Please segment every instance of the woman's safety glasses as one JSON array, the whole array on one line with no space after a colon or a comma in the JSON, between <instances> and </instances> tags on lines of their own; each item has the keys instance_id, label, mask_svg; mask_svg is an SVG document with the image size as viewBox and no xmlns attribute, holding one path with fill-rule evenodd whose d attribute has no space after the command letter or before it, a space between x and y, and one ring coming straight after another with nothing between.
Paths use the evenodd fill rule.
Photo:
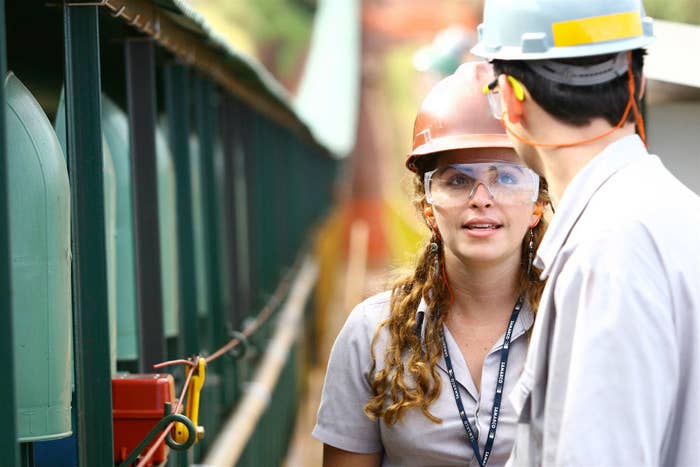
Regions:
<instances>
[{"instance_id":1,"label":"woman's safety glasses","mask_svg":"<svg viewBox=\"0 0 700 467\"><path fill-rule=\"evenodd\" d=\"M539 189L539 178L537 174L525 166L510 162L492 161L475 163L455 164L429 171L424 174L424 182L426 199L431 205L448 208L462 206L472 199L479 185L483 185L492 199L503 204L525 204L537 201Z\"/></svg>"}]
</instances>

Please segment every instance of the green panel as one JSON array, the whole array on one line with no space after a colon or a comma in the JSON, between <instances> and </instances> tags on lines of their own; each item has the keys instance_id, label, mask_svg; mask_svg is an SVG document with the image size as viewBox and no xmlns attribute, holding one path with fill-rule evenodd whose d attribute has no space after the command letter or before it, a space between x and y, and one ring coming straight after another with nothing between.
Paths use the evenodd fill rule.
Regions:
<instances>
[{"instance_id":1,"label":"green panel","mask_svg":"<svg viewBox=\"0 0 700 467\"><path fill-rule=\"evenodd\" d=\"M179 325L178 321L179 313L178 283L179 279L177 239L176 180L173 159L163 132L159 127L156 131L156 155L158 187L159 234L161 254L161 278L163 299L164 331L166 337L175 337L178 333Z\"/></svg>"},{"instance_id":2,"label":"green panel","mask_svg":"<svg viewBox=\"0 0 700 467\"><path fill-rule=\"evenodd\" d=\"M138 345L136 325L135 267L131 178L131 167L129 147L128 121L126 114L103 94L102 99L102 129L106 145L111 153L114 166L116 182L116 297L117 315L117 359L122 360L135 360L138 356Z\"/></svg>"},{"instance_id":3,"label":"green panel","mask_svg":"<svg viewBox=\"0 0 700 467\"><path fill-rule=\"evenodd\" d=\"M6 381L0 389L0 400L4 401L0 410L0 417L3 421L3 427L0 431L0 450L3 454L3 461L9 467L18 466L19 456L18 445L16 441L16 407L14 367L14 344L12 317L12 304L11 269L9 237L9 205L8 168L9 156L6 143L6 121L4 112L0 112L0 354L5 355L5 367ZM7 55L5 39L5 0L0 0L0 76L5 76L7 66L6 59ZM4 86L0 86L0 106L5 107L5 97Z\"/></svg>"},{"instance_id":4,"label":"green panel","mask_svg":"<svg viewBox=\"0 0 700 467\"><path fill-rule=\"evenodd\" d=\"M110 355L110 367L112 375L116 373L117 347L117 317L116 270L117 266L116 249L116 174L110 150L103 137L103 172L105 223L105 244L107 255L107 282L109 321Z\"/></svg>"},{"instance_id":5,"label":"green panel","mask_svg":"<svg viewBox=\"0 0 700 467\"><path fill-rule=\"evenodd\" d=\"M17 436L20 441L31 441L61 438L71 434L70 406L71 358L70 213L70 198L68 178L65 161L56 135L41 107L20 81L11 72L5 80L7 133L11 241L10 250L13 293L12 304L15 345L15 378L18 418Z\"/></svg>"},{"instance_id":6,"label":"green panel","mask_svg":"<svg viewBox=\"0 0 700 467\"><path fill-rule=\"evenodd\" d=\"M136 319L135 284L135 271L131 177L130 145L127 114L103 94L102 101L102 128L106 143L113 154L117 183L117 282L118 294L117 339L118 359L123 360L134 360L138 358L138 339ZM162 132L159 128L156 133L156 153L158 177L161 257L161 273L163 296L164 328L166 337L175 337L178 332L178 287L176 195L175 174L171 155Z\"/></svg>"},{"instance_id":7,"label":"green panel","mask_svg":"<svg viewBox=\"0 0 700 467\"><path fill-rule=\"evenodd\" d=\"M108 301L110 341L110 367L112 374L116 373L117 347L117 265L118 260L116 255L117 251L117 201L116 196L117 184L115 166L109 146L103 137L103 169L105 224L105 242L107 254ZM64 155L66 154L65 101L63 92L60 97L54 126Z\"/></svg>"},{"instance_id":8,"label":"green panel","mask_svg":"<svg viewBox=\"0 0 700 467\"><path fill-rule=\"evenodd\" d=\"M193 134L190 138L190 169L192 193L192 212L194 235L195 266L197 297L197 315L201 318L206 317L210 315L210 303L207 285L208 275L204 221L203 189L202 185L201 160L198 137Z\"/></svg>"}]
</instances>

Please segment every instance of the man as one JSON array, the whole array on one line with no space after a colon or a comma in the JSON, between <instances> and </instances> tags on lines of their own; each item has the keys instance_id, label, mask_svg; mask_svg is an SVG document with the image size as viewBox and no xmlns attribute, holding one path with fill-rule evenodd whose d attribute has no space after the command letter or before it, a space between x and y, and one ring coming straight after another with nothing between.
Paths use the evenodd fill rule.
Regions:
<instances>
[{"instance_id":1,"label":"man","mask_svg":"<svg viewBox=\"0 0 700 467\"><path fill-rule=\"evenodd\" d=\"M534 261L548 280L540 306L525 368L511 398L520 415L516 443L510 464L520 466L542 465L549 466L679 466L700 465L697 449L700 433L700 199L668 172L658 157L647 153L639 99L644 87L642 72L644 48L652 39L651 19L645 17L641 0L582 1L578 0L486 0L479 41L472 52L493 62L497 79L485 89L496 115L500 117L524 162L547 179L555 215Z\"/></svg>"}]
</instances>

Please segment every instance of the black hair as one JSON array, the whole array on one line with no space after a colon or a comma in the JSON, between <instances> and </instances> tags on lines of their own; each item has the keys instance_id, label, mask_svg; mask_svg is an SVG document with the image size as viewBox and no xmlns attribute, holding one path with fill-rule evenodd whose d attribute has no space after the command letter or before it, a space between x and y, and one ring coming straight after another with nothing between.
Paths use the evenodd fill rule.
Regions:
<instances>
[{"instance_id":1,"label":"black hair","mask_svg":"<svg viewBox=\"0 0 700 467\"><path fill-rule=\"evenodd\" d=\"M627 72L608 82L589 86L573 86L554 82L536 73L524 61L512 60L494 60L493 65L496 76L503 74L511 75L523 84L537 104L555 118L565 123L580 127L588 124L592 119L601 117L614 127L622 117L629 99L628 78ZM632 71L634 78L637 104L640 109L640 89L645 50L636 48L632 53ZM615 54L610 54L568 59L555 60L569 65L588 66L614 58ZM636 121L632 110L627 117L628 122Z\"/></svg>"}]
</instances>

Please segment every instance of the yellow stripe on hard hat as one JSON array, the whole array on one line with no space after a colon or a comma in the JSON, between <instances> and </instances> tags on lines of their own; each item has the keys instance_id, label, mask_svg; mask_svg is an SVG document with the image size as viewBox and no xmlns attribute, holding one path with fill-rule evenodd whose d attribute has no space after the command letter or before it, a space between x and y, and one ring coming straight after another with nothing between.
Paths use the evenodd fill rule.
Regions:
<instances>
[{"instance_id":1,"label":"yellow stripe on hard hat","mask_svg":"<svg viewBox=\"0 0 700 467\"><path fill-rule=\"evenodd\" d=\"M556 47L563 47L596 43L606 41L623 39L642 35L642 25L639 11L632 11L559 22L552 24L553 42Z\"/></svg>"}]
</instances>

